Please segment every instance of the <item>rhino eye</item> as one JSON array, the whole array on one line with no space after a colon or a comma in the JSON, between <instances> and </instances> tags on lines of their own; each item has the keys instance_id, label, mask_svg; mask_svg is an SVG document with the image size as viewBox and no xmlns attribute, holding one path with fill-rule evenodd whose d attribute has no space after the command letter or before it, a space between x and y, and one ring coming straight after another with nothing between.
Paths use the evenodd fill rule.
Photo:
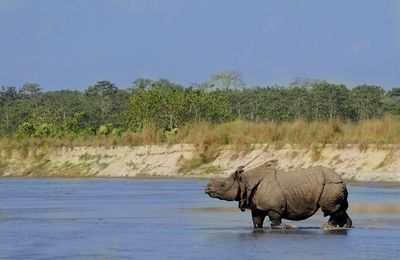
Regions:
<instances>
[{"instance_id":1,"label":"rhino eye","mask_svg":"<svg viewBox=\"0 0 400 260\"><path fill-rule=\"evenodd\" d=\"M224 187L226 185L223 183L222 182L221 187Z\"/></svg>"}]
</instances>

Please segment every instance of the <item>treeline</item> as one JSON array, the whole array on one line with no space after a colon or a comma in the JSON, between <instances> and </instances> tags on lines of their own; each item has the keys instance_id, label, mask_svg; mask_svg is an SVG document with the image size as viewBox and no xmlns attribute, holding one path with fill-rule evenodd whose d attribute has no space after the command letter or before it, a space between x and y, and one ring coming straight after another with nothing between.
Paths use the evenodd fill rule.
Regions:
<instances>
[{"instance_id":1,"label":"treeline","mask_svg":"<svg viewBox=\"0 0 400 260\"><path fill-rule=\"evenodd\" d=\"M351 89L341 84L334 84L323 81L295 81L287 87L276 86L262 87L241 87L230 88L229 81L221 87L211 81L200 85L185 87L164 79L156 81L138 78L130 89L121 89L109 81L100 81L83 91L64 90L43 92L38 84L28 83L19 88L2 86L0 92L0 135L20 138L29 137L48 137L71 138L96 134L109 135L118 135L127 130L137 132L147 126L168 131L178 128L192 122L204 121L212 123L230 122L239 119L260 122L279 122L300 119L307 121L327 121L336 120L350 122L381 117L385 114L400 115L400 87L385 91L382 87L371 85L361 85Z\"/></svg>"},{"instance_id":2,"label":"treeline","mask_svg":"<svg viewBox=\"0 0 400 260\"><path fill-rule=\"evenodd\" d=\"M333 120L348 121L356 121L382 117L386 113L394 115L400 115L400 88L395 88L387 92L382 88L378 86L368 85L363 85L350 89L343 85L333 84L326 82L319 82L309 86L302 86L294 85L287 87L257 87L234 91L229 91L225 93L228 98L229 106L234 117L254 121L292 121L298 119L303 119L307 121L329 121Z\"/></svg>"},{"instance_id":3,"label":"treeline","mask_svg":"<svg viewBox=\"0 0 400 260\"><path fill-rule=\"evenodd\" d=\"M130 92L126 90L122 90L113 84L107 81L99 81L94 85L89 87L84 91L76 91L66 90L42 92L40 85L33 83L28 83L23 86L19 90L14 87L2 87L0 93L0 129L1 135L11 135L19 137L70 137L96 134L103 125L111 126L116 129L125 128L126 124L125 113L129 107L129 102ZM111 128L106 130L107 135Z\"/></svg>"}]
</instances>

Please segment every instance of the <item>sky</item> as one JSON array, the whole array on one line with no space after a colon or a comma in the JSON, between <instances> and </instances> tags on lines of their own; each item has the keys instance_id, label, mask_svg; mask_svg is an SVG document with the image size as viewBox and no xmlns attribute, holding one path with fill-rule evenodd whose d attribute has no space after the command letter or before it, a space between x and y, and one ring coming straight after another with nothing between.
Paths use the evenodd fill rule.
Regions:
<instances>
[{"instance_id":1,"label":"sky","mask_svg":"<svg viewBox=\"0 0 400 260\"><path fill-rule=\"evenodd\" d=\"M335 83L343 83L350 87L362 84L373 84L389 89L400 86L400 1L344 0L329 1L311 0L247 0L67 0L0 0L0 86L21 86L28 81L38 83L46 90L73 89L84 89L100 80L108 80L123 88L131 86L136 78L165 79L185 85L204 82L213 74L228 70L240 72L247 85L287 85L296 77L326 80Z\"/></svg>"}]
</instances>

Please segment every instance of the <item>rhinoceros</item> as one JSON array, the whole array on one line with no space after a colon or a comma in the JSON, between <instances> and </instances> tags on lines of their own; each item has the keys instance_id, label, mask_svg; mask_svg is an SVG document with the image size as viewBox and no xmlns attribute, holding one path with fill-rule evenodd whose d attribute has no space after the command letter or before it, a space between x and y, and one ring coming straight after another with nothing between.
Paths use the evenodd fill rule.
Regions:
<instances>
[{"instance_id":1,"label":"rhinoceros","mask_svg":"<svg viewBox=\"0 0 400 260\"><path fill-rule=\"evenodd\" d=\"M266 216L269 217L271 228L289 228L289 226L282 223L282 219L292 220L297 221L306 219L313 215L320 207L325 216L330 216L329 221L322 227L327 228L344 227L348 228L352 226L352 221L346 211L348 207L348 194L346 186L342 179L334 170L320 166L305 169L289 171L282 171L267 167L263 165L248 171L243 171L243 167L239 167L237 170L224 180L210 180L205 189L206 194L213 198L230 201L240 201L239 205L251 210L252 217L254 228L262 228Z\"/></svg>"}]
</instances>

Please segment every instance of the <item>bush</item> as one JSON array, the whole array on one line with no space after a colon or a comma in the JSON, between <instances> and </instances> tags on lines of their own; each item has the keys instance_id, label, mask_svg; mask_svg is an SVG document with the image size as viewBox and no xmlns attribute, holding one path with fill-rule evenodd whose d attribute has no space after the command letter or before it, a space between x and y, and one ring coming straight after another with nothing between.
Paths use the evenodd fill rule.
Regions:
<instances>
[{"instance_id":1,"label":"bush","mask_svg":"<svg viewBox=\"0 0 400 260\"><path fill-rule=\"evenodd\" d=\"M18 133L23 137L31 137L35 132L35 126L32 124L28 122L24 122L19 126Z\"/></svg>"},{"instance_id":2,"label":"bush","mask_svg":"<svg viewBox=\"0 0 400 260\"><path fill-rule=\"evenodd\" d=\"M177 135L178 131L178 128L173 128L172 130L168 131L169 130L165 131L165 136L167 140L169 140Z\"/></svg>"},{"instance_id":3,"label":"bush","mask_svg":"<svg viewBox=\"0 0 400 260\"><path fill-rule=\"evenodd\" d=\"M54 131L53 132L54 127L50 124L46 123L43 123L36 127L34 134L34 137L46 137L51 136Z\"/></svg>"},{"instance_id":4,"label":"bush","mask_svg":"<svg viewBox=\"0 0 400 260\"><path fill-rule=\"evenodd\" d=\"M98 134L103 135L107 135L111 132L112 126L111 124L104 124L106 125L101 125L98 130Z\"/></svg>"},{"instance_id":5,"label":"bush","mask_svg":"<svg viewBox=\"0 0 400 260\"><path fill-rule=\"evenodd\" d=\"M113 130L112 128L111 135L111 136L116 137L120 137L122 135L123 129L121 128L114 128Z\"/></svg>"}]
</instances>

